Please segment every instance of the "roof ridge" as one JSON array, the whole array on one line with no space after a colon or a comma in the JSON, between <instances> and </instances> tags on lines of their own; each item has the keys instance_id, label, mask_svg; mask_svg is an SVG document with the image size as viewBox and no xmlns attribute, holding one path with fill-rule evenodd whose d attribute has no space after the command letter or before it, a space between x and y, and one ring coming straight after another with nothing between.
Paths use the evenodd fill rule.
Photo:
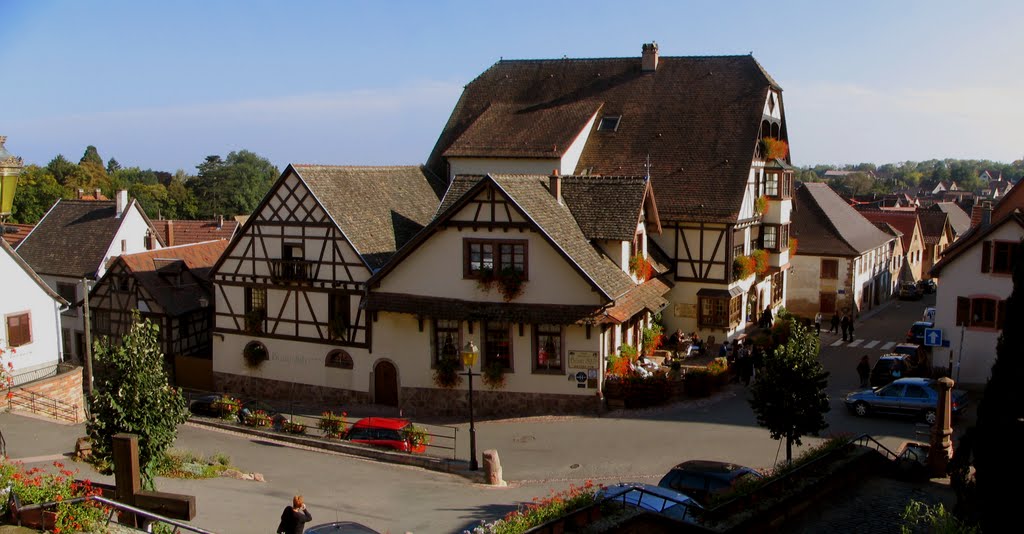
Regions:
<instances>
[{"instance_id":1,"label":"roof ridge","mask_svg":"<svg viewBox=\"0 0 1024 534\"><path fill-rule=\"evenodd\" d=\"M584 57L542 58L523 58L511 59L501 58L497 63L530 62L573 62L603 60L635 60L639 63L641 60L641 55L633 56ZM658 56L659 60L670 59L711 59L734 58L743 58L748 57L753 58L752 54L709 54L707 55L675 56Z\"/></svg>"},{"instance_id":2,"label":"roof ridge","mask_svg":"<svg viewBox=\"0 0 1024 534\"><path fill-rule=\"evenodd\" d=\"M419 168L423 166L421 164L399 165L340 165L318 164L313 163L309 164L294 163L290 164L294 167L310 168L311 167L349 169L384 169L407 168Z\"/></svg>"}]
</instances>

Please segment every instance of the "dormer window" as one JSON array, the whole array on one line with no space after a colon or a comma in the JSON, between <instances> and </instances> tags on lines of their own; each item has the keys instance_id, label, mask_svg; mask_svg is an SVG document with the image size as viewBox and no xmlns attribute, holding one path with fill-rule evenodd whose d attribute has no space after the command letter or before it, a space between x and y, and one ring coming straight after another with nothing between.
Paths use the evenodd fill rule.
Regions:
<instances>
[{"instance_id":1,"label":"dormer window","mask_svg":"<svg viewBox=\"0 0 1024 534\"><path fill-rule=\"evenodd\" d=\"M612 132L617 131L621 116L606 116L601 118L600 123L599 121L598 131L608 131Z\"/></svg>"}]
</instances>

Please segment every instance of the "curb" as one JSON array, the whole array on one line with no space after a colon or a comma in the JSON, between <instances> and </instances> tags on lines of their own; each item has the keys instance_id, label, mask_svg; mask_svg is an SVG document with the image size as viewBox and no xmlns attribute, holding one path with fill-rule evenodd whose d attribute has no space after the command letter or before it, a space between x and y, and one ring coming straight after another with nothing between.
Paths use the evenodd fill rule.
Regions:
<instances>
[{"instance_id":1,"label":"curb","mask_svg":"<svg viewBox=\"0 0 1024 534\"><path fill-rule=\"evenodd\" d=\"M313 437L275 432L202 418L192 417L187 422L202 427L207 427L260 437L313 449L317 449L366 458L386 463L408 465L433 471L457 475L475 483L486 483L486 473L482 470L470 471L468 461L407 454L378 449L369 448L342 442L330 441Z\"/></svg>"}]
</instances>

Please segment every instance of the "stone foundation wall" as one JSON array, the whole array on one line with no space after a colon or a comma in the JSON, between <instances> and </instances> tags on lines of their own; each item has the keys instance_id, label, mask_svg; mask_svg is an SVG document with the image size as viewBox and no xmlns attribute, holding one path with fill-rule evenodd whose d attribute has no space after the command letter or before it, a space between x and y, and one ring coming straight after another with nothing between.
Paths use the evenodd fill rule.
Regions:
<instances>
[{"instance_id":1,"label":"stone foundation wall","mask_svg":"<svg viewBox=\"0 0 1024 534\"><path fill-rule=\"evenodd\" d=\"M499 390L490 390L485 386L479 390L474 387L474 416L479 417L494 417L581 414L599 414L601 403L596 395L570 395L518 392ZM468 412L468 391L464 389L412 388L402 388L400 394L403 413L409 416L439 415L444 416L465 416Z\"/></svg>"},{"instance_id":2,"label":"stone foundation wall","mask_svg":"<svg viewBox=\"0 0 1024 534\"><path fill-rule=\"evenodd\" d=\"M248 398L255 398L272 401L286 401L307 404L326 405L367 404L373 402L368 393L337 388L295 383L270 379L246 376L227 373L213 372L214 390Z\"/></svg>"},{"instance_id":3,"label":"stone foundation wall","mask_svg":"<svg viewBox=\"0 0 1024 534\"><path fill-rule=\"evenodd\" d=\"M37 414L77 423L85 420L83 392L83 368L76 367L67 372L11 389L14 396L9 402L14 409L26 410ZM56 400L62 403L62 407L55 409L52 400ZM40 396L33 402L33 394Z\"/></svg>"}]
</instances>

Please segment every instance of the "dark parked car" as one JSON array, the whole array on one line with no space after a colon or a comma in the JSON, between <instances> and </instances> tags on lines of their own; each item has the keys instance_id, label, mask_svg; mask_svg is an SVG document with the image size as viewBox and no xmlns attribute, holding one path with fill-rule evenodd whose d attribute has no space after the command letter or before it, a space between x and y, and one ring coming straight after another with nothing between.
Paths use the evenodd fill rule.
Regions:
<instances>
[{"instance_id":1,"label":"dark parked car","mask_svg":"<svg viewBox=\"0 0 1024 534\"><path fill-rule=\"evenodd\" d=\"M406 433L412 426L411 422L404 419L377 417L369 417L358 420L348 431L347 438L353 442L394 449L403 452L411 452L420 453L426 451L426 444L422 443L413 444Z\"/></svg>"},{"instance_id":2,"label":"dark parked car","mask_svg":"<svg viewBox=\"0 0 1024 534\"><path fill-rule=\"evenodd\" d=\"M917 286L921 293L926 294L930 294L935 293L936 289L936 284L934 280L930 279L925 279L917 282Z\"/></svg>"},{"instance_id":3,"label":"dark parked car","mask_svg":"<svg viewBox=\"0 0 1024 534\"><path fill-rule=\"evenodd\" d=\"M303 534L380 534L379 532L359 523L344 521L340 521L308 527Z\"/></svg>"},{"instance_id":4,"label":"dark parked car","mask_svg":"<svg viewBox=\"0 0 1024 534\"><path fill-rule=\"evenodd\" d=\"M912 362L910 356L898 353L890 353L881 356L875 363L871 370L869 381L871 387L879 387L901 378L912 376L912 371L916 367Z\"/></svg>"},{"instance_id":5,"label":"dark parked car","mask_svg":"<svg viewBox=\"0 0 1024 534\"><path fill-rule=\"evenodd\" d=\"M924 341L925 329L932 328L934 326L932 322L924 321L916 321L907 332L906 342L915 343L919 345L924 345Z\"/></svg>"},{"instance_id":6,"label":"dark parked car","mask_svg":"<svg viewBox=\"0 0 1024 534\"><path fill-rule=\"evenodd\" d=\"M606 500L610 502L618 502L664 515L682 521L695 522L695 513L702 509L702 506L689 496L674 490L649 484L639 483L620 483L615 485L604 487L596 495L597 500Z\"/></svg>"},{"instance_id":7,"label":"dark parked car","mask_svg":"<svg viewBox=\"0 0 1024 534\"><path fill-rule=\"evenodd\" d=\"M920 417L930 425L936 421L936 409L939 396L935 379L914 377L898 379L883 387L871 390L862 390L848 394L845 400L845 404L850 412L858 416L865 416L871 414L894 414ZM951 407L952 414L958 414L968 406L967 393L962 390L952 390Z\"/></svg>"},{"instance_id":8,"label":"dark parked car","mask_svg":"<svg viewBox=\"0 0 1024 534\"><path fill-rule=\"evenodd\" d=\"M671 489L692 497L702 506L706 506L709 500L713 495L727 492L742 481L762 478L761 474L754 469L726 462L706 460L691 460L677 465L671 470L659 481L658 486Z\"/></svg>"},{"instance_id":9,"label":"dark parked car","mask_svg":"<svg viewBox=\"0 0 1024 534\"><path fill-rule=\"evenodd\" d=\"M900 285L898 292L898 298L901 300L920 300L923 296L922 292L914 282L905 282Z\"/></svg>"}]
</instances>

